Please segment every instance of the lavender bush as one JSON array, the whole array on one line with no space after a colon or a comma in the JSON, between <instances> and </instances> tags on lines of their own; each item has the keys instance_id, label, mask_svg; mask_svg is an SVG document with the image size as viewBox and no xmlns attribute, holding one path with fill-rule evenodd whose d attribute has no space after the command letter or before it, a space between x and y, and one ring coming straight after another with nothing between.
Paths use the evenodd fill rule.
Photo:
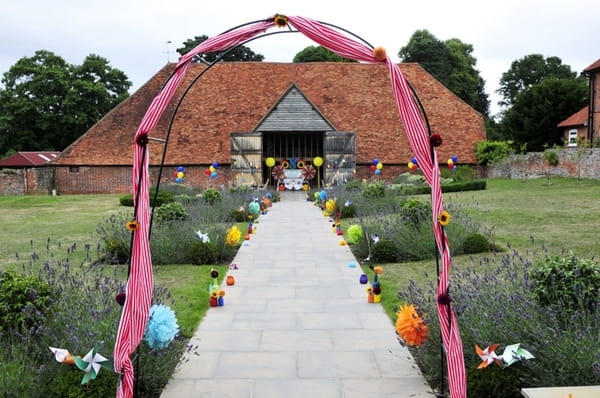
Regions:
<instances>
[{"instance_id":1,"label":"lavender bush","mask_svg":"<svg viewBox=\"0 0 600 398\"><path fill-rule=\"evenodd\" d=\"M105 370L100 373L101 379L92 381L88 387L78 385L83 374L70 366L58 363L49 349L50 346L68 349L74 355L84 355L97 344L101 344L100 353L109 358L112 353L122 307L114 300L117 293L123 290L126 273L126 269L87 261L77 264L70 263L72 257L91 259L97 255L90 245L85 245L80 254L75 246L60 249L49 244L46 253L34 253L28 257L31 261L22 264L18 274L33 276L58 292L56 303L49 308L49 313L38 315L44 321L33 324L28 329L0 330L0 397L30 397L38 396L61 397L70 396L112 396L115 392L117 375ZM165 349L160 351L152 351L142 343L138 351L139 359L135 364L147 374L139 374L139 392L142 397L155 397L169 379L186 345L184 340L178 339ZM170 294L164 287L156 286L153 293L153 301L162 304L172 304ZM22 311L27 312L29 307L24 306Z\"/></svg>"},{"instance_id":2,"label":"lavender bush","mask_svg":"<svg viewBox=\"0 0 600 398\"><path fill-rule=\"evenodd\" d=\"M545 253L529 252L523 255L516 251L506 254L490 255L470 265L456 265L453 271L450 290L462 337L466 366L470 373L487 371L473 369L480 361L474 350L475 343L483 348L491 344L500 344L500 349L509 344L519 343L534 355L536 359L520 362L515 382L525 387L600 384L600 311L597 307L592 311L575 311L559 303L543 306L535 300L530 276L533 271L533 264L541 257L546 257ZM431 275L429 286L419 286L411 282L405 291L398 292L398 297L401 301L415 304L428 314L431 336L425 345L413 351L415 359L434 387L440 385L440 341L436 307L435 276ZM481 377L480 372L473 376Z\"/></svg>"}]
</instances>

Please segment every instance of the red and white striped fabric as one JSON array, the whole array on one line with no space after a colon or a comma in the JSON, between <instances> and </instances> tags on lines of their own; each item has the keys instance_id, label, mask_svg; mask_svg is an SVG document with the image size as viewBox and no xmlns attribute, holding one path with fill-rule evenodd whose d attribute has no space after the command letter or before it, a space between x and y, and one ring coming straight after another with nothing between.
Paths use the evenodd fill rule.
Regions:
<instances>
[{"instance_id":1,"label":"red and white striped fabric","mask_svg":"<svg viewBox=\"0 0 600 398\"><path fill-rule=\"evenodd\" d=\"M122 315L114 351L115 371L124 373L117 391L117 398L132 398L134 374L130 356L135 350L143 337L151 302L152 290L152 269L148 237L149 223L149 199L148 154L144 145L138 139L147 135L157 124L166 107L182 80L192 59L196 54L223 50L241 43L265 31L274 25L273 20L269 19L210 38L180 58L174 73L161 91L153 100L136 133L133 169L133 195L135 199L140 192L136 219L141 225L134 235L131 263L131 271L126 290L127 298ZM287 16L289 24L310 39L343 57L371 63L381 63L387 65L398 108L413 152L417 158L420 167L432 190L433 225L436 242L442 256L442 271L439 277L438 295L448 293L448 276L451 263L448 242L443 229L436 220L443 207L437 154L430 149L429 137L424 122L408 85L398 66L387 57L383 62L374 58L372 49L363 44L349 38L332 28L307 18ZM450 393L453 398L466 398L466 376L460 336L454 314L450 306L437 304L442 337L447 356L447 364Z\"/></svg>"},{"instance_id":2,"label":"red and white striped fabric","mask_svg":"<svg viewBox=\"0 0 600 398\"><path fill-rule=\"evenodd\" d=\"M274 24L271 22L261 22L206 40L180 59L174 73L158 95L154 98L135 135L135 142L132 181L133 179L133 195L137 211L136 218L140 228L134 232L130 273L126 288L126 300L122 313L113 354L115 371L123 374L115 395L119 398L129 398L133 397L134 375L132 362L130 357L137 348L143 337L147 322L151 303L153 287L152 267L148 236L150 215L149 196L149 153L143 139L156 126L165 109L182 80L194 55L205 52L220 51L236 45L264 31Z\"/></svg>"}]
</instances>

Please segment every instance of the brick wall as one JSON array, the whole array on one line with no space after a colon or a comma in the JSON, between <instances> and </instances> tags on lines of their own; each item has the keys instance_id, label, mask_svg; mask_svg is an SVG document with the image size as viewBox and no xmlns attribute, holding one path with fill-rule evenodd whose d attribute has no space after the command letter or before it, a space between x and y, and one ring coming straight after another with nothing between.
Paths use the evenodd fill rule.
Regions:
<instances>
[{"instance_id":1,"label":"brick wall","mask_svg":"<svg viewBox=\"0 0 600 398\"><path fill-rule=\"evenodd\" d=\"M547 161L543 159L543 153L539 152L532 152L521 155L513 155L494 166L487 167L485 178L498 178L521 179L543 177L550 173L551 176L576 177L595 179L600 179L600 148L564 148L556 151L558 156L558 165L549 167Z\"/></svg>"}]
</instances>

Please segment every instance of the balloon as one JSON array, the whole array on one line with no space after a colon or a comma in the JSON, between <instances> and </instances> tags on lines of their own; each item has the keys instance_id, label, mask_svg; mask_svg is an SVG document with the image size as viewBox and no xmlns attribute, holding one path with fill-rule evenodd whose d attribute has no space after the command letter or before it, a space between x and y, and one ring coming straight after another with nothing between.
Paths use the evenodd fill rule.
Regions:
<instances>
[{"instance_id":1,"label":"balloon","mask_svg":"<svg viewBox=\"0 0 600 398\"><path fill-rule=\"evenodd\" d=\"M173 175L174 178L178 178L177 177L178 172L176 170Z\"/></svg>"},{"instance_id":2,"label":"balloon","mask_svg":"<svg viewBox=\"0 0 600 398\"><path fill-rule=\"evenodd\" d=\"M320 191L319 196L321 200L326 200L327 196L327 193L324 191Z\"/></svg>"},{"instance_id":3,"label":"balloon","mask_svg":"<svg viewBox=\"0 0 600 398\"><path fill-rule=\"evenodd\" d=\"M184 177L184 173L180 171L177 173L177 177L179 178L183 178Z\"/></svg>"},{"instance_id":4,"label":"balloon","mask_svg":"<svg viewBox=\"0 0 600 398\"><path fill-rule=\"evenodd\" d=\"M381 170L383 168L383 164L380 162L376 165L376 169Z\"/></svg>"},{"instance_id":5,"label":"balloon","mask_svg":"<svg viewBox=\"0 0 600 398\"><path fill-rule=\"evenodd\" d=\"M182 172L184 171L184 167L183 166L179 166L177 169L178 172Z\"/></svg>"},{"instance_id":6,"label":"balloon","mask_svg":"<svg viewBox=\"0 0 600 398\"><path fill-rule=\"evenodd\" d=\"M458 168L457 167L456 165L453 165L453 169L454 171Z\"/></svg>"},{"instance_id":7,"label":"balloon","mask_svg":"<svg viewBox=\"0 0 600 398\"><path fill-rule=\"evenodd\" d=\"M211 172L210 169L207 169L204 171L205 175L210 176Z\"/></svg>"},{"instance_id":8,"label":"balloon","mask_svg":"<svg viewBox=\"0 0 600 398\"><path fill-rule=\"evenodd\" d=\"M376 169L374 173L377 175L381 174L381 169Z\"/></svg>"},{"instance_id":9,"label":"balloon","mask_svg":"<svg viewBox=\"0 0 600 398\"><path fill-rule=\"evenodd\" d=\"M211 165L209 168L210 172L215 172L216 171L215 167Z\"/></svg>"},{"instance_id":10,"label":"balloon","mask_svg":"<svg viewBox=\"0 0 600 398\"><path fill-rule=\"evenodd\" d=\"M275 159L271 157L270 157L265 160L265 163L268 168L269 167L273 167L275 164Z\"/></svg>"},{"instance_id":11,"label":"balloon","mask_svg":"<svg viewBox=\"0 0 600 398\"><path fill-rule=\"evenodd\" d=\"M413 162L411 163L418 164L417 158L416 157L412 157L411 161Z\"/></svg>"},{"instance_id":12,"label":"balloon","mask_svg":"<svg viewBox=\"0 0 600 398\"><path fill-rule=\"evenodd\" d=\"M448 164L448 168L451 170L453 170L455 166L452 164Z\"/></svg>"},{"instance_id":13,"label":"balloon","mask_svg":"<svg viewBox=\"0 0 600 398\"><path fill-rule=\"evenodd\" d=\"M409 161L407 165L408 168L411 169L413 168L414 164L412 161Z\"/></svg>"},{"instance_id":14,"label":"balloon","mask_svg":"<svg viewBox=\"0 0 600 398\"><path fill-rule=\"evenodd\" d=\"M212 171L214 172L211 172L210 177L214 179L214 177L215 179L218 175L216 171Z\"/></svg>"},{"instance_id":15,"label":"balloon","mask_svg":"<svg viewBox=\"0 0 600 398\"><path fill-rule=\"evenodd\" d=\"M320 157L316 157L313 159L313 163L316 167L320 167L323 163L323 159Z\"/></svg>"},{"instance_id":16,"label":"balloon","mask_svg":"<svg viewBox=\"0 0 600 398\"><path fill-rule=\"evenodd\" d=\"M456 163L458 161L458 157L455 155L454 154L451 158L452 161Z\"/></svg>"},{"instance_id":17,"label":"balloon","mask_svg":"<svg viewBox=\"0 0 600 398\"><path fill-rule=\"evenodd\" d=\"M215 161L215 162L212 163L212 165L215 169L219 167L219 163Z\"/></svg>"},{"instance_id":18,"label":"balloon","mask_svg":"<svg viewBox=\"0 0 600 398\"><path fill-rule=\"evenodd\" d=\"M374 166L375 165L376 166L379 162L380 161L376 158L374 158L372 162Z\"/></svg>"},{"instance_id":19,"label":"balloon","mask_svg":"<svg viewBox=\"0 0 600 398\"><path fill-rule=\"evenodd\" d=\"M452 159L448 159L447 164L450 166L454 164L453 160Z\"/></svg>"},{"instance_id":20,"label":"balloon","mask_svg":"<svg viewBox=\"0 0 600 398\"><path fill-rule=\"evenodd\" d=\"M375 165L371 165L370 168L371 171L375 171L376 170L376 166Z\"/></svg>"},{"instance_id":21,"label":"balloon","mask_svg":"<svg viewBox=\"0 0 600 398\"><path fill-rule=\"evenodd\" d=\"M178 178L175 179L176 184L177 183L181 183L183 180L183 179L178 177Z\"/></svg>"}]
</instances>

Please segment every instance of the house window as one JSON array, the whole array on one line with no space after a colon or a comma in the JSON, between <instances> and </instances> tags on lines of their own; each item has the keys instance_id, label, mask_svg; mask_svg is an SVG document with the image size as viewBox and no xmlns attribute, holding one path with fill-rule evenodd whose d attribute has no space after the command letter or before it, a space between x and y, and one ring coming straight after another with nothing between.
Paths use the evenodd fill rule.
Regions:
<instances>
[{"instance_id":1,"label":"house window","mask_svg":"<svg viewBox=\"0 0 600 398\"><path fill-rule=\"evenodd\" d=\"M78 173L79 171L79 167L77 166L69 166L69 172L72 173Z\"/></svg>"},{"instance_id":2,"label":"house window","mask_svg":"<svg viewBox=\"0 0 600 398\"><path fill-rule=\"evenodd\" d=\"M576 128L571 130L569 130L568 135L568 147L577 147L577 140L578 136Z\"/></svg>"}]
</instances>

